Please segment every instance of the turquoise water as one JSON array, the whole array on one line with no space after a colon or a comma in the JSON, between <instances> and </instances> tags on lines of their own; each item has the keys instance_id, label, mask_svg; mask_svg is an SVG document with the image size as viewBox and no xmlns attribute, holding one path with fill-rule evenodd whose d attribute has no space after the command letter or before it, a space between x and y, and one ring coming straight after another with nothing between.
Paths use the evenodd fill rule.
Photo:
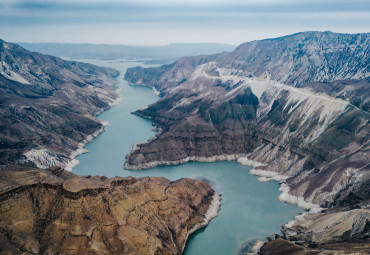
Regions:
<instances>
[{"instance_id":1,"label":"turquoise water","mask_svg":"<svg viewBox=\"0 0 370 255\"><path fill-rule=\"evenodd\" d=\"M151 122L129 113L159 99L150 88L138 86L130 86L123 80L121 74L119 84L122 101L119 105L101 114L99 118L110 123L102 134L85 147L89 152L76 157L81 163L73 169L74 173L84 175L104 175L109 177L120 176L163 176L169 179L174 180L185 177L207 180L215 190L222 195L222 205L218 217L211 221L206 228L199 230L190 237L185 248L184 254L189 255L214 254L227 255L242 254L243 247L251 240L264 238L274 233L279 233L281 225L289 221L302 210L296 206L278 202L279 191L277 182L260 183L255 176L249 174L250 167L243 166L235 162L200 163L195 162L177 166L166 166L140 171L131 171L123 170L125 156L131 150L132 144L145 141L154 134ZM144 64L136 62L88 60L88 62L104 66L110 66L124 73L126 68Z\"/></svg>"}]
</instances>

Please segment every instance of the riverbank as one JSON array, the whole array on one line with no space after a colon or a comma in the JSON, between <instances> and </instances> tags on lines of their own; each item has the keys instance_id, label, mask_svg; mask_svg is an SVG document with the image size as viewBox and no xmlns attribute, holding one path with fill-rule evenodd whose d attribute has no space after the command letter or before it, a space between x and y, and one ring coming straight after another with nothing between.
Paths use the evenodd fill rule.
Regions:
<instances>
[{"instance_id":1,"label":"riverbank","mask_svg":"<svg viewBox=\"0 0 370 255\"><path fill-rule=\"evenodd\" d=\"M73 172L82 175L105 175L109 177L120 176L132 176L136 177L153 176L163 176L173 181L183 178L189 178L202 180L208 182L218 194L222 194L222 206L218 216L211 221L207 227L196 231L190 235L184 249L184 254L216 254L235 255L244 248L245 243L252 240L265 237L280 231L281 226L292 220L295 215L302 212L302 208L280 202L277 197L280 195L278 182L261 183L257 181L257 177L250 175L251 168L240 164L234 161L221 161L210 163L191 162L175 166L164 166L148 169L144 171L130 171L121 169L125 162L124 157L130 152L133 144L144 142L157 133L153 130L152 122L132 114L133 111L155 102L159 99L153 92L151 88L140 86L130 86L125 80L120 83L122 100L121 104L101 114L99 118L110 123L101 134L84 148L90 152L81 155L76 158L81 163L74 168ZM122 63L121 67L113 67L122 70L132 63ZM135 66L141 63L133 63Z\"/></svg>"}]
</instances>

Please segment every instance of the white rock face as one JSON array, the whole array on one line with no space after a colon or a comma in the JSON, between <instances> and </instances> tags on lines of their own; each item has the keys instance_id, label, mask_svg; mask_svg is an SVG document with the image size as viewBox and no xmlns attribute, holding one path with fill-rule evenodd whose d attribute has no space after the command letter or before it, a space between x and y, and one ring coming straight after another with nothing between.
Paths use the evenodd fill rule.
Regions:
<instances>
[{"instance_id":1,"label":"white rock face","mask_svg":"<svg viewBox=\"0 0 370 255\"><path fill-rule=\"evenodd\" d=\"M310 213L316 213L320 212L323 208L321 208L318 204L314 204L308 201L306 201L303 197L291 195L289 192L290 190L289 186L285 183L282 183L280 188L278 189L283 192L280 194L279 199L280 201L298 205L298 206L310 211Z\"/></svg>"},{"instance_id":2,"label":"white rock face","mask_svg":"<svg viewBox=\"0 0 370 255\"><path fill-rule=\"evenodd\" d=\"M62 163L60 159L58 159L58 155L51 153L48 149L43 148L39 149L33 149L28 151L23 155L30 161L34 162L38 168L46 169L47 168L53 166L63 166L63 161Z\"/></svg>"},{"instance_id":3,"label":"white rock face","mask_svg":"<svg viewBox=\"0 0 370 255\"><path fill-rule=\"evenodd\" d=\"M8 66L6 62L2 61L1 60L0 70L0 74L6 78L7 79L18 82L24 84L30 85L31 83L28 81L23 77L17 73L11 70L9 66Z\"/></svg>"}]
</instances>

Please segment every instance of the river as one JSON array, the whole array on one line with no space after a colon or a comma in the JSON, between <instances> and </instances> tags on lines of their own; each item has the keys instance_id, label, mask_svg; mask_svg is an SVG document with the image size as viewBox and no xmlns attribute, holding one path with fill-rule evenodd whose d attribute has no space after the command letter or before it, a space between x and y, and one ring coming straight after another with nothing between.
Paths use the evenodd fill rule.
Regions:
<instances>
[{"instance_id":1,"label":"river","mask_svg":"<svg viewBox=\"0 0 370 255\"><path fill-rule=\"evenodd\" d=\"M132 176L136 177L149 176L163 176L171 180L175 180L184 177L207 180L215 190L222 195L222 205L218 217L211 221L209 225L191 235L186 245L184 255L216 254L225 255L245 254L244 248L251 240L264 238L274 233L280 233L280 226L293 219L302 209L296 206L280 202L278 198L279 194L277 182L260 183L255 176L249 174L250 167L243 166L234 161L230 162L200 163L194 162L176 166L166 166L140 171L131 171L123 170L125 155L129 153L133 144L146 141L155 134L151 122L130 113L159 99L151 89L143 86L131 86L123 79L123 75L128 67L141 66L147 67L142 62L119 60L77 60L103 66L108 66L118 70L122 73L118 78L120 82L117 86L121 88L120 94L122 98L121 103L97 117L109 123L104 132L85 147L89 152L76 157L81 163L73 169L74 173L82 175L104 175L108 177L121 176Z\"/></svg>"}]
</instances>

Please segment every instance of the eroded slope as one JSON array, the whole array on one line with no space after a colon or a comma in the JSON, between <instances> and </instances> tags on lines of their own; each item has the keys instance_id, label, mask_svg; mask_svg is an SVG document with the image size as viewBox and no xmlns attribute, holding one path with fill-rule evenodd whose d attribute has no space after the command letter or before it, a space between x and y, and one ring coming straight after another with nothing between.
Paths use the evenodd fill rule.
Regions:
<instances>
[{"instance_id":1,"label":"eroded slope","mask_svg":"<svg viewBox=\"0 0 370 255\"><path fill-rule=\"evenodd\" d=\"M189 234L199 228L204 226L217 214L220 202L218 196L206 182L188 179L183 179L173 182L161 177L125 178L117 177L109 179L101 176L91 177L84 177L75 175L58 168L53 168L44 170L8 165L0 173L0 250L1 254L181 254L186 241Z\"/></svg>"}]
</instances>

